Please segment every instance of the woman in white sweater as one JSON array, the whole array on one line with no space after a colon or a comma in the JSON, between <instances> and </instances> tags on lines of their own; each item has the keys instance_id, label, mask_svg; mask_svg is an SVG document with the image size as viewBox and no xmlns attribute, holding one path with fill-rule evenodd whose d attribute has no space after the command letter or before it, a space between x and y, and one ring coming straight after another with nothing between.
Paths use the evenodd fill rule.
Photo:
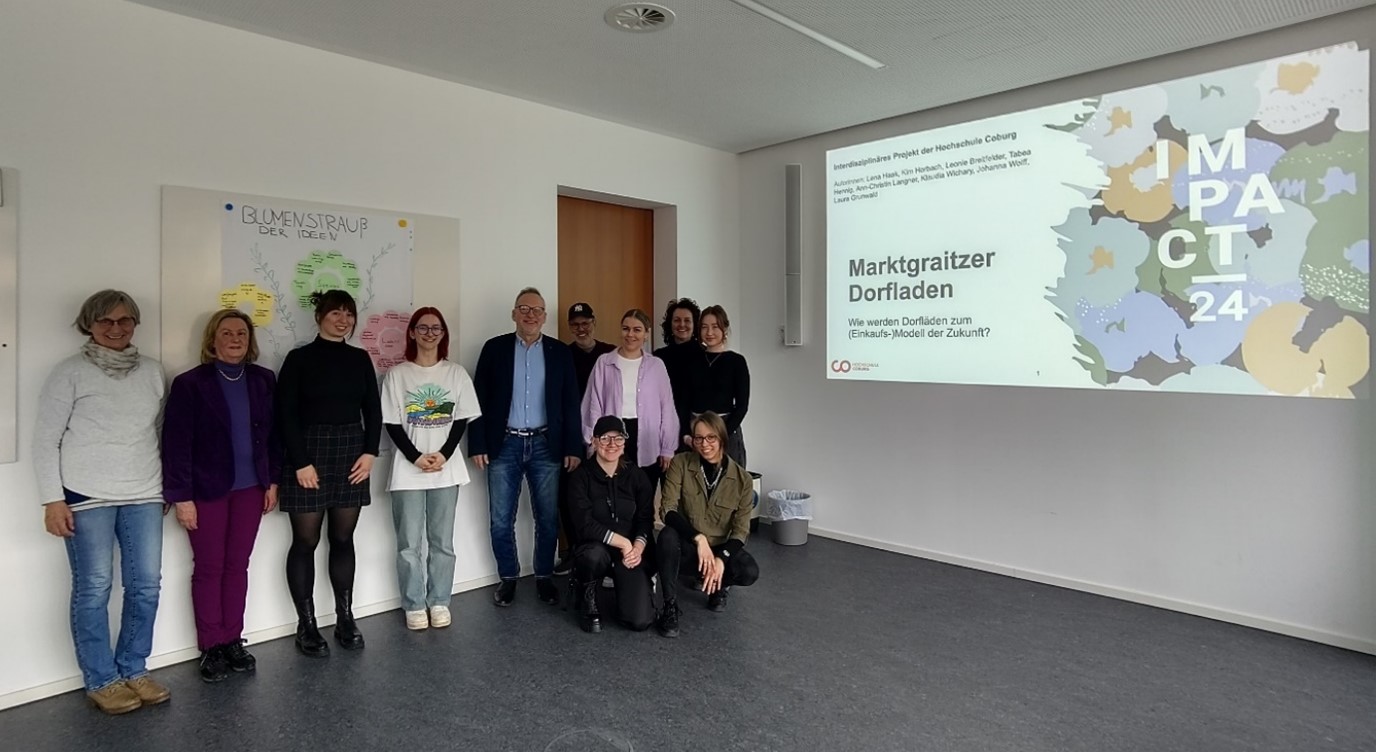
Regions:
<instances>
[{"instance_id":1,"label":"woman in white sweater","mask_svg":"<svg viewBox=\"0 0 1376 752\"><path fill-rule=\"evenodd\" d=\"M34 435L33 458L48 532L65 540L72 573L71 626L76 655L88 696L105 713L120 714L169 700L170 692L149 677L146 666L160 594L163 507L158 420L166 385L159 362L140 355L130 341L140 320L139 307L126 292L105 289L87 298L73 325L89 339L76 354L57 364L42 389ZM123 603L119 639L112 651L108 611L116 546L120 552Z\"/></svg>"}]
</instances>

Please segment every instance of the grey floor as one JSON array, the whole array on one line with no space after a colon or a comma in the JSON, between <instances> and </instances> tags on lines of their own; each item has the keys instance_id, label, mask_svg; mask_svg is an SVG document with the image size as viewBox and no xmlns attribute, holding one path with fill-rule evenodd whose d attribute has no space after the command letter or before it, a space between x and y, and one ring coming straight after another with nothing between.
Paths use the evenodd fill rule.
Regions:
<instances>
[{"instance_id":1,"label":"grey floor","mask_svg":"<svg viewBox=\"0 0 1376 752\"><path fill-rule=\"evenodd\" d=\"M798 549L775 546L764 535L752 541L763 575L755 587L735 590L726 614L709 613L700 597L688 599L679 640L607 627L600 636L581 633L570 614L537 602L531 580L523 580L513 608L493 608L490 587L455 597L453 628L407 633L398 611L364 619L368 649L315 661L295 654L290 638L253 646L260 670L216 685L202 684L191 662L155 672L175 692L171 703L114 719L101 715L77 692L0 712L0 749L160 752L166 750L501 750L572 752L576 750L796 750L1085 751L1376 750L1376 658L1231 625L816 538Z\"/></svg>"}]
</instances>

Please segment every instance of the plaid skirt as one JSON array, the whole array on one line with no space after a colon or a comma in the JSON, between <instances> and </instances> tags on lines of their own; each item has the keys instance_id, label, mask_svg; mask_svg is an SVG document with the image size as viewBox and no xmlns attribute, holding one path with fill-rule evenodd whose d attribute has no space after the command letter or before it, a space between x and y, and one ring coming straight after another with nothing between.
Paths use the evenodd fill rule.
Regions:
<instances>
[{"instance_id":1,"label":"plaid skirt","mask_svg":"<svg viewBox=\"0 0 1376 752\"><path fill-rule=\"evenodd\" d=\"M349 425L313 425L305 428L304 439L307 454L312 460L319 479L319 489L307 489L299 486L294 468L284 467L279 490L279 507L283 512L296 513L319 512L334 508L368 506L371 501L371 484L369 480L356 484L350 484L348 478L351 468L363 451L363 427L357 424Z\"/></svg>"}]
</instances>

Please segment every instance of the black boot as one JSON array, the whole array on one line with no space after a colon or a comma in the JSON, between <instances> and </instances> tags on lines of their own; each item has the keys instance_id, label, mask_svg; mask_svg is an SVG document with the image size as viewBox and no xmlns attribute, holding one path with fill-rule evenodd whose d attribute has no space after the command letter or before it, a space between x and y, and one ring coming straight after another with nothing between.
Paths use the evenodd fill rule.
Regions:
<instances>
[{"instance_id":1,"label":"black boot","mask_svg":"<svg viewBox=\"0 0 1376 752\"><path fill-rule=\"evenodd\" d=\"M298 616L298 626L295 642L296 646L301 653L310 657L325 657L329 655L329 645L319 633L314 612L313 599L309 598L295 603Z\"/></svg>"},{"instance_id":2,"label":"black boot","mask_svg":"<svg viewBox=\"0 0 1376 752\"><path fill-rule=\"evenodd\" d=\"M597 601L597 583L583 584L581 595L580 612L580 625L583 631L590 633L600 633L600 619Z\"/></svg>"},{"instance_id":3,"label":"black boot","mask_svg":"<svg viewBox=\"0 0 1376 752\"><path fill-rule=\"evenodd\" d=\"M662 636L668 638L676 638L680 636L679 623L680 611L675 599L667 599L658 617L656 625L657 629Z\"/></svg>"},{"instance_id":4,"label":"black boot","mask_svg":"<svg viewBox=\"0 0 1376 752\"><path fill-rule=\"evenodd\" d=\"M335 594L337 619L335 626L334 634L341 647L347 650L358 650L364 648L364 638L357 626L351 609L352 603L352 590L345 590Z\"/></svg>"}]
</instances>

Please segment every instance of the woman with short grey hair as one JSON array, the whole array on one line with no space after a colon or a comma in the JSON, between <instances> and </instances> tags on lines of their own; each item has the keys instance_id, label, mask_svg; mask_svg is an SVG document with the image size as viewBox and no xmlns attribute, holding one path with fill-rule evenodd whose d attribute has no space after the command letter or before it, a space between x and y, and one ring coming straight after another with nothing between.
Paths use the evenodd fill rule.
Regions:
<instances>
[{"instance_id":1,"label":"woman with short grey hair","mask_svg":"<svg viewBox=\"0 0 1376 752\"><path fill-rule=\"evenodd\" d=\"M126 292L105 289L87 298L73 325L89 339L76 354L60 362L49 375L41 393L33 443L34 464L48 532L65 540L72 576L70 621L77 660L89 698L104 712L116 715L168 700L171 692L148 676L147 666L160 592L163 505L158 420L166 385L159 362L139 354L130 341L140 321L139 307ZM123 599L120 633L112 651L108 610L116 545L119 550Z\"/></svg>"}]
</instances>

